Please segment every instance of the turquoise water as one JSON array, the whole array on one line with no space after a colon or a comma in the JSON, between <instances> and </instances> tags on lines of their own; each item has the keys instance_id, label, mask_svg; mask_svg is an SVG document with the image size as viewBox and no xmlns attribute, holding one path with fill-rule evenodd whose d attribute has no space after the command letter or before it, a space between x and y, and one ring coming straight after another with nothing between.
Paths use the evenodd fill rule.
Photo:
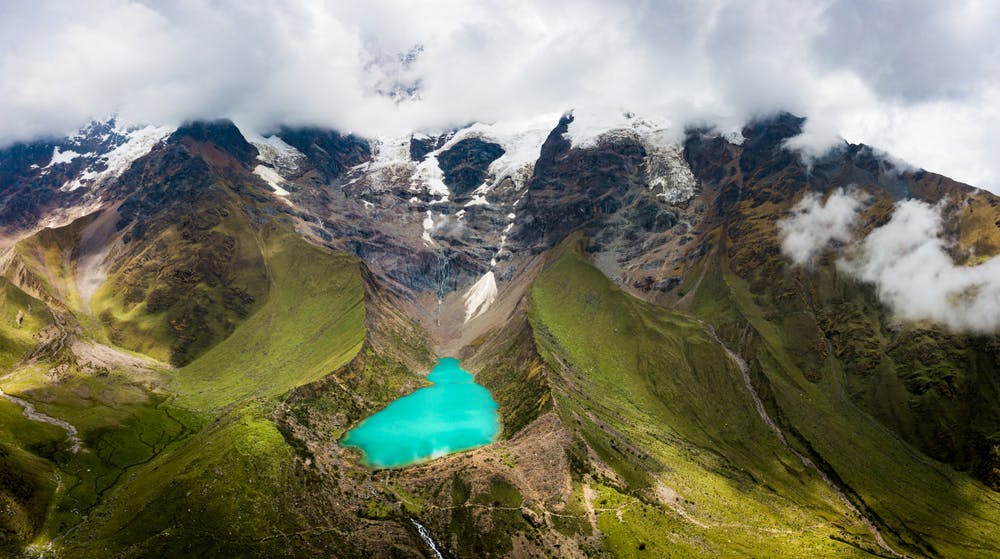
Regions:
<instances>
[{"instance_id":1,"label":"turquoise water","mask_svg":"<svg viewBox=\"0 0 1000 559\"><path fill-rule=\"evenodd\" d=\"M387 407L371 416L347 434L341 442L345 446L362 449L365 465L381 468L405 466L459 451L475 448L492 442L499 432L498 406L487 389L475 383L472 375L460 367L459 360L452 358L441 358L427 378L434 384L392 402Z\"/></svg>"}]
</instances>

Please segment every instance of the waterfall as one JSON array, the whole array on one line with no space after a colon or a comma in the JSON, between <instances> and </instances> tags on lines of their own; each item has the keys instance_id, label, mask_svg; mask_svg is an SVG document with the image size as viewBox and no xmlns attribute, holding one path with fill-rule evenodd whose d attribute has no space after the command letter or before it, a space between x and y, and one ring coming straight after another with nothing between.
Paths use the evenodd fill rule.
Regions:
<instances>
[{"instance_id":1,"label":"waterfall","mask_svg":"<svg viewBox=\"0 0 1000 559\"><path fill-rule=\"evenodd\" d=\"M422 540L427 544L438 559L444 559L442 554L426 528L414 519L411 519L412 524L415 526Z\"/></svg>"}]
</instances>

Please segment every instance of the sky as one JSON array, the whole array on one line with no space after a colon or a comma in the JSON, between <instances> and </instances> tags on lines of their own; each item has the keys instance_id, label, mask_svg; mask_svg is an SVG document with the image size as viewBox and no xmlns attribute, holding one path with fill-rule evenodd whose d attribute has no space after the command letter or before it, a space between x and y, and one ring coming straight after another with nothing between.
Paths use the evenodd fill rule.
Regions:
<instances>
[{"instance_id":1,"label":"sky","mask_svg":"<svg viewBox=\"0 0 1000 559\"><path fill-rule=\"evenodd\" d=\"M281 123L325 126L369 136L416 130L440 130L474 121L520 120L587 107L609 107L669 121L679 130L691 124L732 128L752 118L783 110L808 117L805 134L793 144L808 154L820 153L841 139L872 145L912 164L1000 193L1000 73L1000 1L799 0L707 1L642 0L570 1L425 0L420 2L287 0L257 1L0 0L0 145L70 132L94 117L116 114L134 124L175 124L188 119L226 117L261 133ZM399 62L406 52L417 53L410 63ZM386 94L404 90L403 99Z\"/></svg>"}]
</instances>

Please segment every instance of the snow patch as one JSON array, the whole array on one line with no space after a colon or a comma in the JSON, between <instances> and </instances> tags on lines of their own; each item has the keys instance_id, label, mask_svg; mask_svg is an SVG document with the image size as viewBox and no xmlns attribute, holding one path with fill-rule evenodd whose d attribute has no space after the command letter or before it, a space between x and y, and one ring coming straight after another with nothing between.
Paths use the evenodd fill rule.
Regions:
<instances>
[{"instance_id":1,"label":"snow patch","mask_svg":"<svg viewBox=\"0 0 1000 559\"><path fill-rule=\"evenodd\" d=\"M682 148L676 144L666 145L646 145L647 155L644 162L645 172L649 188L661 190L655 195L669 204L678 204L686 202L695 196L697 188L697 180L683 156Z\"/></svg>"},{"instance_id":2,"label":"snow patch","mask_svg":"<svg viewBox=\"0 0 1000 559\"><path fill-rule=\"evenodd\" d=\"M248 141L258 149L258 155L257 159L279 171L279 173L289 174L298 171L301 164L307 157L294 147L288 144L275 134L265 138L259 135L249 134L244 134Z\"/></svg>"},{"instance_id":3,"label":"snow patch","mask_svg":"<svg viewBox=\"0 0 1000 559\"><path fill-rule=\"evenodd\" d=\"M741 145L745 142L745 137L743 136L742 131L738 129L728 130L721 134L722 138L731 144L736 145Z\"/></svg>"},{"instance_id":4,"label":"snow patch","mask_svg":"<svg viewBox=\"0 0 1000 559\"><path fill-rule=\"evenodd\" d=\"M410 136L399 136L397 137L379 137L370 142L373 156L371 162L373 167L379 167L400 165L404 165L408 166L412 164L410 157Z\"/></svg>"},{"instance_id":5,"label":"snow patch","mask_svg":"<svg viewBox=\"0 0 1000 559\"><path fill-rule=\"evenodd\" d=\"M450 192L443 180L443 172L440 168L436 153L427 155L417 166L411 178L411 186L418 187L423 186L428 194L432 196L440 196L442 201L446 201L450 195Z\"/></svg>"},{"instance_id":6,"label":"snow patch","mask_svg":"<svg viewBox=\"0 0 1000 559\"><path fill-rule=\"evenodd\" d=\"M43 168L46 169L53 167L55 165L71 163L76 158L81 156L81 154L71 150L61 151L59 147L55 146L53 149L53 154L50 162Z\"/></svg>"},{"instance_id":7,"label":"snow patch","mask_svg":"<svg viewBox=\"0 0 1000 559\"><path fill-rule=\"evenodd\" d=\"M473 191L473 195L483 195L489 192L508 179L513 183L515 189L523 188L532 175L535 163L540 155L541 147L558 121L558 115L544 115L530 120L491 123L476 123L457 131L439 148L429 153L417 167L417 171L414 175L414 182L427 185L429 193L436 195L447 191L437 157L463 140L476 138L500 145L505 152L488 166L485 182Z\"/></svg>"},{"instance_id":8,"label":"snow patch","mask_svg":"<svg viewBox=\"0 0 1000 559\"><path fill-rule=\"evenodd\" d=\"M287 196L291 193L279 186L285 181L277 171L264 165L257 165L254 170L253 173L269 184L277 196Z\"/></svg>"},{"instance_id":9,"label":"snow patch","mask_svg":"<svg viewBox=\"0 0 1000 559\"><path fill-rule=\"evenodd\" d=\"M603 142L627 138L640 141L647 153L644 163L646 177L649 188L661 190L656 195L669 204L683 203L695 196L697 188L697 181L684 158L679 135L684 132L674 129L668 120L643 118L625 110L603 109L601 110L575 111L564 137L570 141L573 148L594 148Z\"/></svg>"},{"instance_id":10,"label":"snow patch","mask_svg":"<svg viewBox=\"0 0 1000 559\"><path fill-rule=\"evenodd\" d=\"M476 206L488 206L489 204L484 195L480 194L474 194L471 200L465 204L465 207Z\"/></svg>"},{"instance_id":11,"label":"snow patch","mask_svg":"<svg viewBox=\"0 0 1000 559\"><path fill-rule=\"evenodd\" d=\"M465 322L477 317L487 310L495 301L497 294L497 287L494 272L491 270L485 274L474 284L469 289L463 297L465 308Z\"/></svg>"},{"instance_id":12,"label":"snow patch","mask_svg":"<svg viewBox=\"0 0 1000 559\"><path fill-rule=\"evenodd\" d=\"M430 233L433 229L434 225L433 214L431 210L427 210L426 215L422 222L423 229L422 238L428 245L434 245L435 243L431 237Z\"/></svg>"},{"instance_id":13,"label":"snow patch","mask_svg":"<svg viewBox=\"0 0 1000 559\"><path fill-rule=\"evenodd\" d=\"M373 191L380 192L390 190L402 184L411 183L410 190L418 190L412 185L415 165L409 158L410 140L409 136L390 137L386 136L373 139L369 141L372 152L372 159L360 166L362 170L364 182Z\"/></svg>"},{"instance_id":14,"label":"snow patch","mask_svg":"<svg viewBox=\"0 0 1000 559\"><path fill-rule=\"evenodd\" d=\"M650 119L639 117L627 110L607 108L596 108L585 110L573 110L573 121L569 123L564 137L571 142L572 148L594 148L603 141L625 135L639 135L647 145L663 146L680 143L684 130L676 130L667 119Z\"/></svg>"},{"instance_id":15,"label":"snow patch","mask_svg":"<svg viewBox=\"0 0 1000 559\"><path fill-rule=\"evenodd\" d=\"M147 126L126 132L127 140L113 150L103 155L76 178L64 184L62 190L71 191L84 186L91 186L99 184L107 180L121 176L136 160L146 155L160 142L173 132L176 128L164 126ZM97 170L103 164L103 169Z\"/></svg>"}]
</instances>

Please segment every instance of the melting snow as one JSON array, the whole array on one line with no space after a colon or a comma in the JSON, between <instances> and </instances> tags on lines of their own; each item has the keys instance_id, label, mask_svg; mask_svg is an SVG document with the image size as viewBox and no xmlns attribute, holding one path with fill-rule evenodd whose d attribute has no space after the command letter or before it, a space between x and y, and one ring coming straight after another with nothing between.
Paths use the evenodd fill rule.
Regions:
<instances>
[{"instance_id":1,"label":"melting snow","mask_svg":"<svg viewBox=\"0 0 1000 559\"><path fill-rule=\"evenodd\" d=\"M412 186L424 186L431 195L443 197L442 201L446 200L450 193L443 181L443 175L437 158L439 154L449 149L462 140L476 138L499 144L505 153L489 165L485 182L475 190L472 205L487 204L481 197L508 178L512 181L516 189L522 188L533 173L534 165L540 155L541 147L558 120L558 115L544 115L536 119L489 124L477 123L456 132L439 148L431 152L418 164L411 180Z\"/></svg>"},{"instance_id":2,"label":"melting snow","mask_svg":"<svg viewBox=\"0 0 1000 559\"><path fill-rule=\"evenodd\" d=\"M497 287L494 272L491 270L485 274L474 284L469 289L465 294L463 298L465 306L465 323L474 318L488 310L495 300L497 295Z\"/></svg>"},{"instance_id":3,"label":"melting snow","mask_svg":"<svg viewBox=\"0 0 1000 559\"><path fill-rule=\"evenodd\" d=\"M401 136L399 137L381 137L377 138L371 142L371 147L373 152L372 167L399 165L408 165L412 164L410 157L410 136Z\"/></svg>"},{"instance_id":4,"label":"melting snow","mask_svg":"<svg viewBox=\"0 0 1000 559\"><path fill-rule=\"evenodd\" d=\"M649 188L661 190L655 195L670 204L677 204L685 202L695 196L698 182L683 156L680 146L675 144L670 144L665 146L647 146L647 155L645 161L645 172Z\"/></svg>"},{"instance_id":5,"label":"melting snow","mask_svg":"<svg viewBox=\"0 0 1000 559\"><path fill-rule=\"evenodd\" d=\"M684 203L696 194L697 182L682 154L682 150L675 132L668 121L638 117L632 113L620 110L599 110L595 111L573 111L574 118L564 136L569 140L574 148L594 147L604 139L630 136L641 141L647 153L644 163L646 177L650 188L660 189L656 196L671 204Z\"/></svg>"},{"instance_id":6,"label":"melting snow","mask_svg":"<svg viewBox=\"0 0 1000 559\"><path fill-rule=\"evenodd\" d=\"M374 191L385 191L393 188L400 184L404 184L409 180L412 184L415 165L410 159L409 152L410 140L409 136L399 136L397 137L380 137L370 140L372 159L355 168L360 168L366 185ZM419 191L411 184L410 190Z\"/></svg>"},{"instance_id":7,"label":"melting snow","mask_svg":"<svg viewBox=\"0 0 1000 559\"><path fill-rule=\"evenodd\" d=\"M146 155L162 140L174 131L174 127L165 127L147 126L147 127L130 131L126 133L127 140L113 150L102 156L75 179L64 184L63 189L71 191L84 186L90 186L121 175L138 159ZM96 163L103 163L106 168L102 170L95 170Z\"/></svg>"},{"instance_id":8,"label":"melting snow","mask_svg":"<svg viewBox=\"0 0 1000 559\"><path fill-rule=\"evenodd\" d=\"M47 169L52 167L55 165L69 163L81 155L83 155L72 150L60 151L60 148L57 146L53 148L53 154L50 162L43 168Z\"/></svg>"},{"instance_id":9,"label":"melting snow","mask_svg":"<svg viewBox=\"0 0 1000 559\"><path fill-rule=\"evenodd\" d=\"M248 141L258 149L258 160L259 160L282 172L291 173L298 170L299 166L306 156L276 135L272 135L266 138L258 135L243 133Z\"/></svg>"},{"instance_id":10,"label":"melting snow","mask_svg":"<svg viewBox=\"0 0 1000 559\"><path fill-rule=\"evenodd\" d=\"M280 185L285 182L285 181L278 172L271 168L264 165L257 165L253 172L271 186L274 191L275 195L284 197L290 194L287 190L283 189Z\"/></svg>"},{"instance_id":11,"label":"melting snow","mask_svg":"<svg viewBox=\"0 0 1000 559\"><path fill-rule=\"evenodd\" d=\"M642 138L645 144L662 146L678 143L680 130L674 130L669 121L662 119L651 119L641 118L630 112L619 109L596 109L598 110L573 111L574 120L570 123L564 137L569 140L573 148L584 148L596 146L602 138L622 134L636 134Z\"/></svg>"},{"instance_id":12,"label":"melting snow","mask_svg":"<svg viewBox=\"0 0 1000 559\"><path fill-rule=\"evenodd\" d=\"M422 222L423 229L422 238L425 242L431 245L435 244L430 234L431 230L433 229L434 225L433 215L431 210L427 210L426 215Z\"/></svg>"},{"instance_id":13,"label":"melting snow","mask_svg":"<svg viewBox=\"0 0 1000 559\"><path fill-rule=\"evenodd\" d=\"M559 115L549 114L531 120L503 122L488 124L478 123L459 131L440 148L438 152L447 150L460 141L470 138L478 138L498 144L503 148L504 154L490 164L486 181L475 192L482 194L489 192L506 179L510 179L514 184L516 190L522 188L531 177L536 162L540 155L541 148L551 131L559 121Z\"/></svg>"},{"instance_id":14,"label":"melting snow","mask_svg":"<svg viewBox=\"0 0 1000 559\"><path fill-rule=\"evenodd\" d=\"M436 153L427 155L417 166L414 173L411 178L411 184L415 186L423 185L426 189L427 193L433 196L442 196L441 201L446 201L451 194L443 180L443 173L439 165Z\"/></svg>"},{"instance_id":15,"label":"melting snow","mask_svg":"<svg viewBox=\"0 0 1000 559\"><path fill-rule=\"evenodd\" d=\"M465 207L474 206L488 206L489 204L484 195L480 194L474 194L471 200L465 204Z\"/></svg>"}]
</instances>

